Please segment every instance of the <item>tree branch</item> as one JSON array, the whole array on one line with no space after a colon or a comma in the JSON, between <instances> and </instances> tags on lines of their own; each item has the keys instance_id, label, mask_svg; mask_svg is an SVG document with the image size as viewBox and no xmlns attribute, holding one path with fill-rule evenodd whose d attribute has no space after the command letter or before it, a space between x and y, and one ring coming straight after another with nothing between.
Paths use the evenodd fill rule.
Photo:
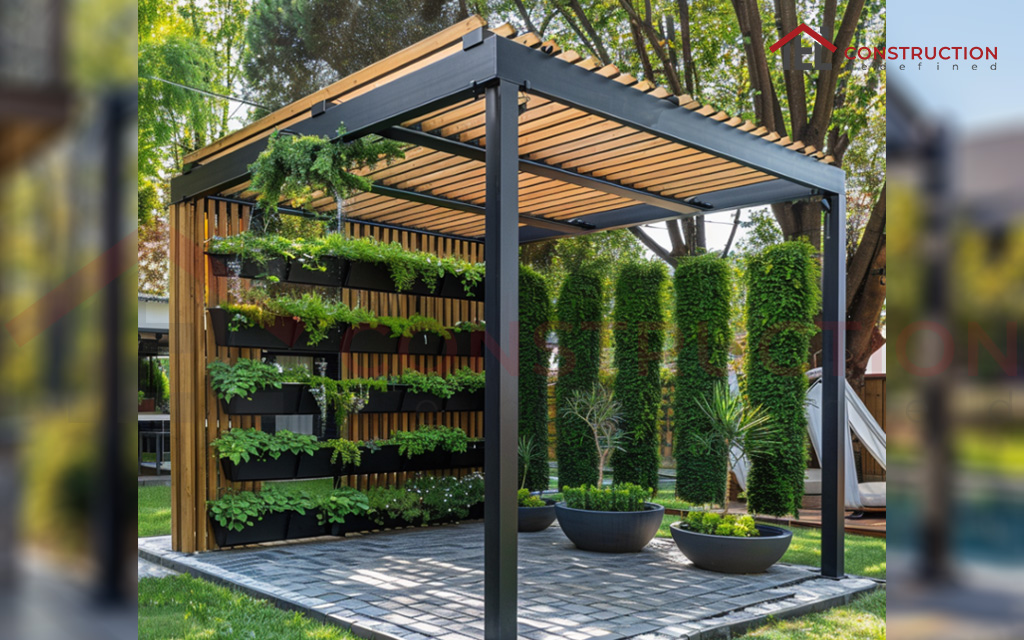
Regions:
<instances>
[{"instance_id":1,"label":"tree branch","mask_svg":"<svg viewBox=\"0 0 1024 640\"><path fill-rule=\"evenodd\" d=\"M741 210L737 208L733 223L727 243L722 253L722 258L727 258L735 237L740 221Z\"/></svg>"},{"instance_id":2,"label":"tree branch","mask_svg":"<svg viewBox=\"0 0 1024 640\"><path fill-rule=\"evenodd\" d=\"M849 0L843 19L833 43L837 49L832 55L832 70L820 72L814 106L807 132L803 139L805 143L820 147L832 115L839 74L847 62L844 51L850 45L865 4L865 0ZM832 6L834 11L835 0L831 0L826 6L826 13Z\"/></svg>"},{"instance_id":3,"label":"tree branch","mask_svg":"<svg viewBox=\"0 0 1024 640\"><path fill-rule=\"evenodd\" d=\"M521 0L515 0L516 7L528 30L541 37L541 34L533 23L525 6Z\"/></svg>"},{"instance_id":4,"label":"tree branch","mask_svg":"<svg viewBox=\"0 0 1024 640\"><path fill-rule=\"evenodd\" d=\"M880 246L884 244L886 224L886 186L884 185L876 201L857 248L850 262L847 272L847 293L846 302L848 309L862 289Z\"/></svg>"},{"instance_id":5,"label":"tree branch","mask_svg":"<svg viewBox=\"0 0 1024 640\"><path fill-rule=\"evenodd\" d=\"M645 34L664 69L667 80L674 95L682 95L683 91L677 71L671 64L663 43L664 41L654 28L652 24L644 20L639 16L629 0L619 0L619 3L627 13L632 21L639 25ZM638 42L638 47L642 46L642 42Z\"/></svg>"},{"instance_id":6,"label":"tree branch","mask_svg":"<svg viewBox=\"0 0 1024 640\"><path fill-rule=\"evenodd\" d=\"M575 15L576 15L584 29L589 35L592 40L602 62L606 65L612 64L611 59L601 39L589 18L578 0L570 0L569 5Z\"/></svg>"},{"instance_id":7,"label":"tree branch","mask_svg":"<svg viewBox=\"0 0 1024 640\"><path fill-rule=\"evenodd\" d=\"M673 256L655 241L640 227L630 227L629 230L643 244L661 259L674 268L677 263L677 258Z\"/></svg>"},{"instance_id":8,"label":"tree branch","mask_svg":"<svg viewBox=\"0 0 1024 640\"><path fill-rule=\"evenodd\" d=\"M797 68L783 69L783 74L789 109L792 138L796 140L801 140L807 126L807 100L804 73ZM797 27L795 0L776 0L777 28L781 38Z\"/></svg>"}]
</instances>

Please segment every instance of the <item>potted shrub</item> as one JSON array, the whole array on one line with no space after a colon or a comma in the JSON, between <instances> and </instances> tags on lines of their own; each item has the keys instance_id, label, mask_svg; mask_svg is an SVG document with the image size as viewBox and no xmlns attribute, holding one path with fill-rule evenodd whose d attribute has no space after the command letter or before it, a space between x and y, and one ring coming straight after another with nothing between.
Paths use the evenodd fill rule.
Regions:
<instances>
[{"instance_id":1,"label":"potted shrub","mask_svg":"<svg viewBox=\"0 0 1024 640\"><path fill-rule=\"evenodd\" d=\"M418 429L411 431L399 431L392 434L390 441L398 445L399 454L406 458L403 470L414 471L451 468L453 454L466 452L469 440L462 429L438 425L421 425Z\"/></svg>"},{"instance_id":2,"label":"potted shrub","mask_svg":"<svg viewBox=\"0 0 1024 640\"><path fill-rule=\"evenodd\" d=\"M359 531L354 527L363 525L357 518L366 514L370 508L367 495L351 487L344 487L335 490L322 499L319 506L318 521L321 527L326 527L330 535L341 536L348 532Z\"/></svg>"},{"instance_id":3,"label":"potted shrub","mask_svg":"<svg viewBox=\"0 0 1024 640\"><path fill-rule=\"evenodd\" d=\"M289 515L288 499L271 486L258 493L247 491L227 494L207 503L208 513L212 523L217 544L222 547L265 542L284 539L287 534Z\"/></svg>"},{"instance_id":4,"label":"potted shrub","mask_svg":"<svg viewBox=\"0 0 1024 640\"><path fill-rule=\"evenodd\" d=\"M521 484L518 494L518 532L534 532L543 530L549 527L556 519L554 500L546 499L533 495L525 487L531 460L535 459L540 445L532 437L524 436L519 439L518 448L519 470Z\"/></svg>"},{"instance_id":5,"label":"potted shrub","mask_svg":"<svg viewBox=\"0 0 1024 640\"><path fill-rule=\"evenodd\" d=\"M775 428L768 414L759 407L746 407L740 394L732 392L726 384L718 383L712 390L710 397L697 399L697 405L709 418L709 430L698 437L698 444L707 451L721 451L726 459L726 474L719 480L725 488L721 514L704 511L691 511L685 520L670 525L673 538L681 552L696 565L702 568L729 573L758 573L766 570L783 556L792 540L792 533L781 528L755 524L750 515L738 519L728 515L728 483L732 468L739 458L764 450L773 444Z\"/></svg>"},{"instance_id":6,"label":"potted shrub","mask_svg":"<svg viewBox=\"0 0 1024 640\"><path fill-rule=\"evenodd\" d=\"M148 398L145 396L145 392L140 390L138 393L138 412L153 412L156 406L156 402L155 398Z\"/></svg>"},{"instance_id":7,"label":"potted shrub","mask_svg":"<svg viewBox=\"0 0 1024 640\"><path fill-rule=\"evenodd\" d=\"M603 488L603 470L613 451L620 448L622 433L618 426L621 408L611 392L598 384L588 390L575 392L563 410L565 414L578 418L588 425L594 438L598 454L597 472L598 486L564 487L564 501L555 505L556 516L564 533L580 549L612 553L637 552L643 549L655 536L664 516L664 506L648 502L651 493L648 489L628 483L618 484L609 489Z\"/></svg>"}]
</instances>

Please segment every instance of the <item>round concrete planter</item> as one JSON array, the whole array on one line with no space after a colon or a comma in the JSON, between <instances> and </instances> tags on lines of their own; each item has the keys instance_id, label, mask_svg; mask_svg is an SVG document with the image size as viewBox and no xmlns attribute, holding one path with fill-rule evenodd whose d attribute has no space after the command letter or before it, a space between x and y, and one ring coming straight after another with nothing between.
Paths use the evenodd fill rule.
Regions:
<instances>
[{"instance_id":1,"label":"round concrete planter","mask_svg":"<svg viewBox=\"0 0 1024 640\"><path fill-rule=\"evenodd\" d=\"M518 507L518 532L534 532L541 531L548 528L556 519L555 506L555 501L548 499L543 499L546 506L538 507Z\"/></svg>"},{"instance_id":2,"label":"round concrete planter","mask_svg":"<svg viewBox=\"0 0 1024 640\"><path fill-rule=\"evenodd\" d=\"M579 548L585 550L610 553L640 552L655 536L664 516L664 506L646 502L644 511L622 512L590 511L570 508L561 502L555 505L555 510L558 521L564 533Z\"/></svg>"},{"instance_id":3,"label":"round concrete planter","mask_svg":"<svg viewBox=\"0 0 1024 640\"><path fill-rule=\"evenodd\" d=\"M792 532L780 528L766 525L755 525L761 536L751 538L713 535L694 532L674 522L670 527L671 534L680 551L696 566L703 569L724 573L741 574L763 573L783 556L788 548L792 539Z\"/></svg>"}]
</instances>

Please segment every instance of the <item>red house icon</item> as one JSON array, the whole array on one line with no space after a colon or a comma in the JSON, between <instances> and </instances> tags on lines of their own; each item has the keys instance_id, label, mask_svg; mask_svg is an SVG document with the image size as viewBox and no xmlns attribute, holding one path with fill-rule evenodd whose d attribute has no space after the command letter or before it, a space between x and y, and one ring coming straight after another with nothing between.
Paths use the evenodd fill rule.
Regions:
<instances>
[{"instance_id":1,"label":"red house icon","mask_svg":"<svg viewBox=\"0 0 1024 640\"><path fill-rule=\"evenodd\" d=\"M783 58L783 68L787 70L793 69L802 70L824 70L831 69L831 62L824 54L823 49L827 49L831 52L836 52L836 46L828 39L809 27L804 23L802 23L772 45L770 49L773 53L782 48ZM799 46L799 38L800 34L806 34L816 41L813 49ZM814 61L809 65L803 61L803 55L814 52Z\"/></svg>"}]
</instances>

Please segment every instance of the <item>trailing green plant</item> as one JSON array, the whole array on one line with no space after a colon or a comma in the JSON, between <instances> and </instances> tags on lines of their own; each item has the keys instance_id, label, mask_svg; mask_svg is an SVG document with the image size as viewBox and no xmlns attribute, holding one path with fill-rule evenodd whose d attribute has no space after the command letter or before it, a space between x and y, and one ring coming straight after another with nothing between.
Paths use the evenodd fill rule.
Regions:
<instances>
[{"instance_id":1,"label":"trailing green plant","mask_svg":"<svg viewBox=\"0 0 1024 640\"><path fill-rule=\"evenodd\" d=\"M472 393L484 389L486 381L486 372L474 372L470 367L463 367L448 374L445 380L452 394L462 392Z\"/></svg>"},{"instance_id":2,"label":"trailing green plant","mask_svg":"<svg viewBox=\"0 0 1024 640\"><path fill-rule=\"evenodd\" d=\"M392 384L403 385L408 385L411 392L416 393L429 393L441 398L450 398L452 394L452 390L444 377L435 372L421 372L411 369L407 369L400 375L391 379Z\"/></svg>"},{"instance_id":3,"label":"trailing green plant","mask_svg":"<svg viewBox=\"0 0 1024 640\"><path fill-rule=\"evenodd\" d=\"M399 448L399 454L409 458L439 449L453 453L464 453L467 449L469 439L461 428L438 425L421 425L418 429L411 431L395 431L389 439L389 444L397 444Z\"/></svg>"},{"instance_id":4,"label":"trailing green plant","mask_svg":"<svg viewBox=\"0 0 1024 640\"><path fill-rule=\"evenodd\" d=\"M254 429L234 428L222 434L210 443L220 458L231 460L235 465L252 460L278 459L282 453L305 454L312 456L319 447L316 436L294 433L283 429L273 434Z\"/></svg>"},{"instance_id":5,"label":"trailing green plant","mask_svg":"<svg viewBox=\"0 0 1024 640\"><path fill-rule=\"evenodd\" d=\"M620 448L612 455L616 483L627 482L655 489L658 485L658 471L660 467L660 431L658 418L661 396L660 373L664 344L664 309L662 304L667 275L664 262L631 262L622 266L616 282L614 317L614 364L616 371L614 386L616 397L622 405L622 429L625 434Z\"/></svg>"},{"instance_id":6,"label":"trailing green plant","mask_svg":"<svg viewBox=\"0 0 1024 640\"><path fill-rule=\"evenodd\" d=\"M419 494L409 491L405 488L390 488L378 487L367 490L368 506L368 517L378 525L383 525L387 519L400 519L411 524L422 524L426 518L426 514L422 506L422 502Z\"/></svg>"},{"instance_id":7,"label":"trailing green plant","mask_svg":"<svg viewBox=\"0 0 1024 640\"><path fill-rule=\"evenodd\" d=\"M473 297L474 293L473 288L477 285L482 282L485 276L485 265L482 263L470 263L455 257L446 257L441 259L441 264L443 271L456 277L462 282L465 292L468 297Z\"/></svg>"},{"instance_id":8,"label":"trailing green plant","mask_svg":"<svg viewBox=\"0 0 1024 640\"><path fill-rule=\"evenodd\" d=\"M716 385L727 381L729 354L732 338L730 321L731 273L729 263L714 253L681 258L674 273L677 352L674 388L673 425L673 449L676 465L676 496L687 501L700 504L722 503L725 498L722 479L726 472L727 454L723 446L704 447L704 437L714 429L710 419L699 407L699 401L711 393Z\"/></svg>"},{"instance_id":9,"label":"trailing green plant","mask_svg":"<svg viewBox=\"0 0 1024 640\"><path fill-rule=\"evenodd\" d=\"M484 501L484 478L477 472L463 477L447 476L423 476L410 481L405 485L408 490L419 495L427 522L445 519L464 519L469 516L470 507Z\"/></svg>"},{"instance_id":10,"label":"trailing green plant","mask_svg":"<svg viewBox=\"0 0 1024 640\"><path fill-rule=\"evenodd\" d=\"M797 514L802 502L807 451L805 401L807 382L805 374L812 336L817 330L812 320L820 308L819 269L813 256L814 248L804 240L773 245L749 259L747 265L747 349L744 380L746 396L751 404L762 406L776 427L775 444L750 456L751 467L747 482L748 508L753 512L782 516L789 513Z\"/></svg>"},{"instance_id":11,"label":"trailing green plant","mask_svg":"<svg viewBox=\"0 0 1024 640\"><path fill-rule=\"evenodd\" d=\"M276 258L292 259L301 252L299 241L277 235L261 235L249 230L235 235L223 237L215 236L209 239L207 243L207 252L214 255L232 255L241 260L265 265L268 260Z\"/></svg>"},{"instance_id":12,"label":"trailing green plant","mask_svg":"<svg viewBox=\"0 0 1024 640\"><path fill-rule=\"evenodd\" d=\"M235 332L242 329L258 327L265 328L272 326L280 315L260 305L247 303L240 304L230 303L222 303L219 307L229 314L228 327L229 331Z\"/></svg>"},{"instance_id":13,"label":"trailing green plant","mask_svg":"<svg viewBox=\"0 0 1024 640\"><path fill-rule=\"evenodd\" d=\"M372 187L371 179L350 172L361 167L371 167L383 160L389 162L405 156L399 143L372 135L347 142L343 140L345 126L340 124L335 141L326 137L281 135L277 130L271 134L266 148L249 167L252 178L250 189L259 193L258 201L263 211L270 215L276 213L278 204L282 199L291 201L292 205L315 213L312 203L317 192L329 193L335 200L337 212L336 228L339 233L344 233L344 200L357 191L369 191Z\"/></svg>"},{"instance_id":14,"label":"trailing green plant","mask_svg":"<svg viewBox=\"0 0 1024 640\"><path fill-rule=\"evenodd\" d=\"M280 389L283 381L281 367L254 359L239 358L235 364L218 361L210 362L207 367L211 386L217 397L227 402L236 397L251 399L253 393L268 387Z\"/></svg>"},{"instance_id":15,"label":"trailing green plant","mask_svg":"<svg viewBox=\"0 0 1024 640\"><path fill-rule=\"evenodd\" d=\"M753 518L748 515L741 516L723 515L714 512L692 511L687 515L686 522L687 528L697 533L731 537L756 537L760 535Z\"/></svg>"},{"instance_id":16,"label":"trailing green plant","mask_svg":"<svg viewBox=\"0 0 1024 640\"><path fill-rule=\"evenodd\" d=\"M645 504L652 496L652 491L648 488L630 483L621 483L608 488L601 488L590 485L577 487L567 487L563 489L563 497L567 507L577 509L592 511L632 512L644 510Z\"/></svg>"},{"instance_id":17,"label":"trailing green plant","mask_svg":"<svg viewBox=\"0 0 1024 640\"><path fill-rule=\"evenodd\" d=\"M371 509L367 495L351 487L343 487L334 490L320 499L318 506L318 524L343 524L348 516L354 515L358 516L366 514Z\"/></svg>"},{"instance_id":18,"label":"trailing green plant","mask_svg":"<svg viewBox=\"0 0 1024 640\"><path fill-rule=\"evenodd\" d=\"M552 310L547 282L543 276L526 265L520 267L519 278L519 377L518 381L519 399L518 403L519 415L518 425L520 437L529 436L535 445L530 450L525 470L520 473L523 485L534 491L547 489L549 482L548 453L546 445L548 441L548 378L551 353L547 338L551 326ZM521 458L520 467L524 466Z\"/></svg>"},{"instance_id":19,"label":"trailing green plant","mask_svg":"<svg viewBox=\"0 0 1024 640\"><path fill-rule=\"evenodd\" d=\"M378 379L334 379L326 376L310 374L305 368L300 367L287 372L286 381L306 384L321 410L321 416L325 421L329 408L334 410L335 420L338 425L344 424L350 412L357 412L364 407L370 389L385 390L388 382Z\"/></svg>"},{"instance_id":20,"label":"trailing green plant","mask_svg":"<svg viewBox=\"0 0 1024 640\"><path fill-rule=\"evenodd\" d=\"M596 384L588 390L578 390L566 402L562 412L583 422L590 430L590 439L595 445L597 453L597 486L603 486L604 469L614 452L623 450L623 444L627 439L627 435L618 427L621 420L621 405L614 397L613 393L600 384Z\"/></svg>"},{"instance_id":21,"label":"trailing green plant","mask_svg":"<svg viewBox=\"0 0 1024 640\"><path fill-rule=\"evenodd\" d=\"M547 506L543 499L538 496L531 494L529 489L523 488L518 490L518 506L530 508Z\"/></svg>"},{"instance_id":22,"label":"trailing green plant","mask_svg":"<svg viewBox=\"0 0 1024 640\"><path fill-rule=\"evenodd\" d=\"M348 440L343 438L338 438L325 441L321 447L332 450L331 464L337 464L340 459L343 464L358 466L361 462L361 455L362 453L361 442Z\"/></svg>"},{"instance_id":23,"label":"trailing green plant","mask_svg":"<svg viewBox=\"0 0 1024 640\"><path fill-rule=\"evenodd\" d=\"M601 351L601 323L604 311L603 277L596 267L583 265L569 272L559 293L557 306L558 368L558 382L555 389L556 403L556 454L558 469L558 482L560 487L594 484L598 478L598 455L589 426L580 418L564 410L571 399L580 391L591 390L598 380Z\"/></svg>"}]
</instances>

